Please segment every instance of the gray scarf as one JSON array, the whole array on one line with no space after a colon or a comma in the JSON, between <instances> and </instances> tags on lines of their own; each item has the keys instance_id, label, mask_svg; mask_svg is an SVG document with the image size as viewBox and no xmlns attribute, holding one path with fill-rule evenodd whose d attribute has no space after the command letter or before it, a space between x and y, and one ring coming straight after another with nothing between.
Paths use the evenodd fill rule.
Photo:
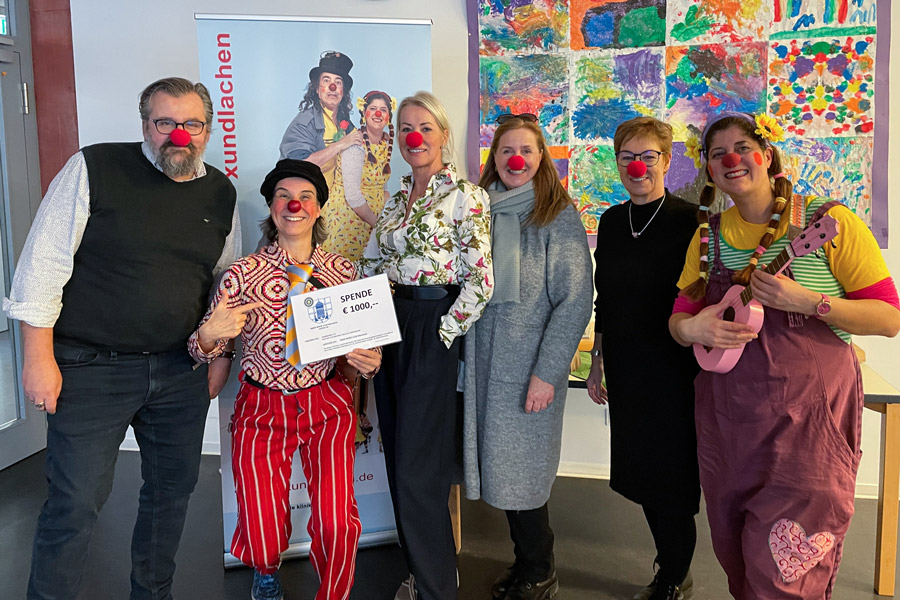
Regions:
<instances>
[{"instance_id":1,"label":"gray scarf","mask_svg":"<svg viewBox=\"0 0 900 600\"><path fill-rule=\"evenodd\" d=\"M492 250L494 279L494 291L489 303L520 302L520 285L521 223L530 216L534 208L534 194L533 185L531 181L522 186L509 190L498 180L487 189L490 198Z\"/></svg>"}]
</instances>

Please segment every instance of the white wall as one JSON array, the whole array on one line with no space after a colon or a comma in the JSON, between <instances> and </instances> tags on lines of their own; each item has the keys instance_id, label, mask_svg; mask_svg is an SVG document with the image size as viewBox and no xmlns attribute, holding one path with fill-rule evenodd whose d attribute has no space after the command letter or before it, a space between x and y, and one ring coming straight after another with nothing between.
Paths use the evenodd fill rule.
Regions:
<instances>
[{"instance_id":1,"label":"white wall","mask_svg":"<svg viewBox=\"0 0 900 600\"><path fill-rule=\"evenodd\" d=\"M71 7L80 145L104 141L140 139L140 124L137 113L137 97L143 86L157 78L175 74L198 79L196 26L193 13L294 15L432 19L433 92L445 103L452 123L460 166L465 165L465 132L468 96L467 81L467 29L464 0L331 0L327 2L304 0L262 0L252 3L229 0L159 0L151 5L111 0L72 0ZM599 476L608 472L608 439L604 411L590 402L583 390L569 393L561 471ZM866 410L863 441L864 455L859 477L858 492L868 495L877 494L880 429L878 416ZM900 389L900 339L859 338L856 342L868 351L868 364ZM890 223L891 248L884 253L891 271L900 281L900 202L893 201ZM891 137L900 137L900 77L895 76L891 86ZM206 451L218 451L218 417L213 409L207 429ZM893 155L889 177L889 190L900 190L900 164ZM900 36L896 32L891 54L892 65L900 65ZM891 23L900 33L900 10L894 10ZM374 39L373 52L379 44L400 42ZM305 73L285 73L284 77L305 77ZM884 56L888 49L879 48L879 56Z\"/></svg>"},{"instance_id":2,"label":"white wall","mask_svg":"<svg viewBox=\"0 0 900 600\"><path fill-rule=\"evenodd\" d=\"M858 477L857 490L858 494L877 496L880 465L880 415L866 409L864 416L863 439L863 459ZM883 252L888 267L896 282L900 284L900 199L897 195L900 191L900 154L893 150L893 144L889 144L888 193L890 199L889 248ZM877 337L856 337L855 342L866 351L868 364L896 388L900 390L900 337L892 339ZM890 89L890 139L900 135L900 38L900 5L896 5L892 13L890 28L893 32L890 51L892 77ZM879 48L878 52L883 56L887 53L887 48Z\"/></svg>"}]
</instances>

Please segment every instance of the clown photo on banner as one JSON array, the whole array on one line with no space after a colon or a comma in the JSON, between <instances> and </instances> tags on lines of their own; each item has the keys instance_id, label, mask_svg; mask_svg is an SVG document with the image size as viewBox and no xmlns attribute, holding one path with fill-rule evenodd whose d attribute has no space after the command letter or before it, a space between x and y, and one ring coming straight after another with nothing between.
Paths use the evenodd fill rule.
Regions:
<instances>
[{"instance_id":1,"label":"clown photo on banner","mask_svg":"<svg viewBox=\"0 0 900 600\"><path fill-rule=\"evenodd\" d=\"M405 96L431 88L431 45L429 21L214 15L197 15L200 79L210 89L215 115L205 160L223 171L237 188L244 254L254 251L261 242L259 224L269 213L259 191L260 183L276 161L285 158L308 160L321 168L329 187L329 199L321 211L329 234L323 249L358 261L387 196L397 191L406 166L392 151L396 103ZM396 533L373 394L364 388L357 393L355 492L363 528L360 546L395 541ZM235 370L219 401L225 558L226 567L240 564L228 551L236 525L237 509L231 463L230 423L237 386ZM307 554L310 540L306 527L310 513L306 484L296 453L290 487L292 535L286 556Z\"/></svg>"}]
</instances>

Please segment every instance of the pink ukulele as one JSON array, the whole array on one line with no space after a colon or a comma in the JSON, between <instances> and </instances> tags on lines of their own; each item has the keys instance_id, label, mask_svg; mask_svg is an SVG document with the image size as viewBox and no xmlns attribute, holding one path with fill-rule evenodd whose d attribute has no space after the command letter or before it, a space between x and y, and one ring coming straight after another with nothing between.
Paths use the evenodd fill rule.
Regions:
<instances>
[{"instance_id":1,"label":"pink ukulele","mask_svg":"<svg viewBox=\"0 0 900 600\"><path fill-rule=\"evenodd\" d=\"M780 274L790 263L793 259L813 252L832 240L839 232L838 222L832 216L824 215L801 233L765 267L764 272L774 275ZM721 302L724 307L717 315L722 320L751 325L754 333L758 333L762 327L764 316L764 308L758 301L752 298L751 286L734 285L725 294ZM696 342L693 346L694 355L703 370L719 373L727 373L735 366L742 354L745 345L735 349L723 349L707 347Z\"/></svg>"}]
</instances>

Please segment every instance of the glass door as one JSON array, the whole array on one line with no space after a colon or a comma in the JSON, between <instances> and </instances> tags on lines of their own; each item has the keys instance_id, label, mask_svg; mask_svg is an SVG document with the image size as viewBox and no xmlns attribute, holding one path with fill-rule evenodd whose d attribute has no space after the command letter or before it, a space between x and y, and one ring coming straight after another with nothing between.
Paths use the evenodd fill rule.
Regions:
<instances>
[{"instance_id":1,"label":"glass door","mask_svg":"<svg viewBox=\"0 0 900 600\"><path fill-rule=\"evenodd\" d=\"M20 26L24 22L24 30L14 37L6 35L8 20L0 18L0 292L8 298L13 272L40 200L36 126L34 116L34 99L30 84L26 85L22 72L23 59L16 45L27 48L30 56L30 39L27 28L28 2L22 2L17 5ZM0 313L0 470L44 448L46 444L46 417L25 400L21 382L22 353L18 322L7 320L4 314ZM0 15L6 17L11 13L5 0L0 0ZM27 68L30 77L30 60L26 56Z\"/></svg>"}]
</instances>

